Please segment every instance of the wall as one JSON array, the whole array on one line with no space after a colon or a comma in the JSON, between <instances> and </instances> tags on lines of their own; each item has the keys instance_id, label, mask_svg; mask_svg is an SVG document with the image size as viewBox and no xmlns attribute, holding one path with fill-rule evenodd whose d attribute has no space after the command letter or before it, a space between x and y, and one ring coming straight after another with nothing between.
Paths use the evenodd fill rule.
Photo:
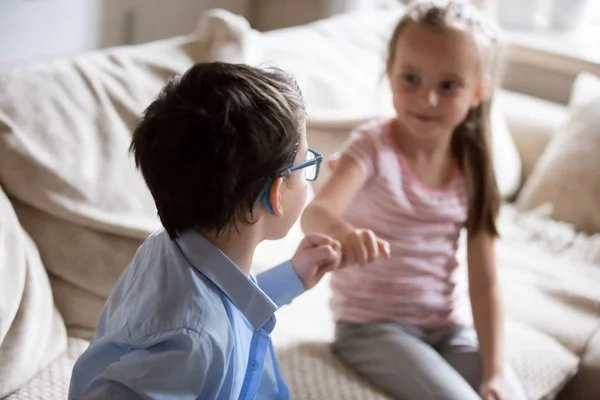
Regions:
<instances>
[{"instance_id":1,"label":"wall","mask_svg":"<svg viewBox=\"0 0 600 400\"><path fill-rule=\"evenodd\" d=\"M101 26L102 0L0 0L0 69L7 69L15 66L46 59L59 55L66 55L97 47L101 44L102 40Z\"/></svg>"},{"instance_id":2,"label":"wall","mask_svg":"<svg viewBox=\"0 0 600 400\"><path fill-rule=\"evenodd\" d=\"M293 25L299 25L308 23L316 20L323 19L338 13L365 8L369 8L383 6L388 3L393 3L399 0L249 0L249 18L253 27L261 31L265 31L287 27Z\"/></svg>"},{"instance_id":3,"label":"wall","mask_svg":"<svg viewBox=\"0 0 600 400\"><path fill-rule=\"evenodd\" d=\"M247 12L246 8L247 0L109 0L114 3L111 8L111 15L109 19L119 15L123 15L125 30L125 42L133 44L140 43L194 32L199 18L203 11L212 8L222 8L246 16Z\"/></svg>"},{"instance_id":4,"label":"wall","mask_svg":"<svg viewBox=\"0 0 600 400\"><path fill-rule=\"evenodd\" d=\"M207 9L216 7L223 8L247 17L257 29L266 30L304 23L327 17L338 12L398 0L0 0L0 71L60 57L69 56L86 51L111 46L140 43L193 32L201 13Z\"/></svg>"},{"instance_id":5,"label":"wall","mask_svg":"<svg viewBox=\"0 0 600 400\"><path fill-rule=\"evenodd\" d=\"M110 46L139 43L193 32L202 11L215 7L224 8L243 15L247 15L246 0L0 0L0 71L54 58L72 55L85 51Z\"/></svg>"}]
</instances>

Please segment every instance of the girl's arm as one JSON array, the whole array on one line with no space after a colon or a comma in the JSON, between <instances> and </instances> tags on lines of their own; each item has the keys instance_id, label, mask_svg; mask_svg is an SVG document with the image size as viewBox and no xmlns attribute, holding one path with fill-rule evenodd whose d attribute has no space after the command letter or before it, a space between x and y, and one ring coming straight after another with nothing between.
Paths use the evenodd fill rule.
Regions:
<instances>
[{"instance_id":1,"label":"girl's arm","mask_svg":"<svg viewBox=\"0 0 600 400\"><path fill-rule=\"evenodd\" d=\"M340 240L347 234L355 230L353 226L344 221L341 217L341 215L365 182L365 177L363 172L351 156L343 154L337 161L331 178L317 194L314 199L306 208L303 213L301 220L301 224L302 228L305 233L322 233L330 236L336 239Z\"/></svg>"},{"instance_id":2,"label":"girl's arm","mask_svg":"<svg viewBox=\"0 0 600 400\"><path fill-rule=\"evenodd\" d=\"M503 338L502 309L499 286L496 274L494 237L486 232L481 232L469 238L468 245L468 264L469 290L475 326L479 338L483 367L483 383L503 375L503 351L502 344Z\"/></svg>"}]
</instances>

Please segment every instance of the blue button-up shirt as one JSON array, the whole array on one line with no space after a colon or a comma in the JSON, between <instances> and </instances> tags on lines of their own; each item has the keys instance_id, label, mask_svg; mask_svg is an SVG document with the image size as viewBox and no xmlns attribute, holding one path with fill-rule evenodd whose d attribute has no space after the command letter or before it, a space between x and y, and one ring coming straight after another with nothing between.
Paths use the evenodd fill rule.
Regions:
<instances>
[{"instance_id":1,"label":"blue button-up shirt","mask_svg":"<svg viewBox=\"0 0 600 400\"><path fill-rule=\"evenodd\" d=\"M245 275L228 257L201 235L191 231L182 235L175 241L171 240L164 230L158 230L144 242L116 285L104 308L91 344L75 363L69 391L69 399L133 399L137 398L166 400L201 399L289 399L288 390L281 377L269 335L276 324L274 313L278 307L288 303L304 290L289 261L254 277Z\"/></svg>"}]
</instances>

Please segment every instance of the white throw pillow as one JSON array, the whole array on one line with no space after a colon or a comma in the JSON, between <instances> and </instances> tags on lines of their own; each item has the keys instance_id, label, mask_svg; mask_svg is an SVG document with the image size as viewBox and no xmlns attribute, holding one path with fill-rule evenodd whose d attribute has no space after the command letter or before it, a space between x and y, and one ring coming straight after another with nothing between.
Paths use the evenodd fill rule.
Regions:
<instances>
[{"instance_id":1,"label":"white throw pillow","mask_svg":"<svg viewBox=\"0 0 600 400\"><path fill-rule=\"evenodd\" d=\"M582 74L577 79L574 85L570 102L571 111L567 122L553 137L537 164L519 196L517 204L521 210L530 210L545 204L551 204L553 212L553 217L557 220L573 224L576 229L589 233L600 233L600 128L600 91L590 92L591 83L600 87L600 78Z\"/></svg>"},{"instance_id":2,"label":"white throw pillow","mask_svg":"<svg viewBox=\"0 0 600 400\"><path fill-rule=\"evenodd\" d=\"M575 109L592 101L600 96L600 78L597 76L587 72L583 72L578 75L573 85L569 107L571 110Z\"/></svg>"},{"instance_id":3,"label":"white throw pillow","mask_svg":"<svg viewBox=\"0 0 600 400\"><path fill-rule=\"evenodd\" d=\"M564 124L568 116L568 106L528 95L500 89L497 93L495 103L501 109L516 147L519 153L522 172L521 177L523 181L527 180L544 150L550 141L558 126Z\"/></svg>"},{"instance_id":4,"label":"white throw pillow","mask_svg":"<svg viewBox=\"0 0 600 400\"><path fill-rule=\"evenodd\" d=\"M491 126L491 135L493 158L495 172L498 188L500 193L503 198L509 198L515 195L521 186L522 172L522 161L512 135L507 124L506 119L500 106L497 102L493 102L490 120Z\"/></svg>"}]
</instances>

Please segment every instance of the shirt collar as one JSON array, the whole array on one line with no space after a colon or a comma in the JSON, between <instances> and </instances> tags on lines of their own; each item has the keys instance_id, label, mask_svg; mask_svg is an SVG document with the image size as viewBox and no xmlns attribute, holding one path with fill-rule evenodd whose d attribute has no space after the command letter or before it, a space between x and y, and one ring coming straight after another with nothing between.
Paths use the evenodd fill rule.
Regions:
<instances>
[{"instance_id":1,"label":"shirt collar","mask_svg":"<svg viewBox=\"0 0 600 400\"><path fill-rule=\"evenodd\" d=\"M192 230L187 230L176 239L176 244L191 265L216 285L232 302L242 313L251 324L255 330L259 330L277 309L275 303L246 275L222 251L200 234Z\"/></svg>"}]
</instances>

